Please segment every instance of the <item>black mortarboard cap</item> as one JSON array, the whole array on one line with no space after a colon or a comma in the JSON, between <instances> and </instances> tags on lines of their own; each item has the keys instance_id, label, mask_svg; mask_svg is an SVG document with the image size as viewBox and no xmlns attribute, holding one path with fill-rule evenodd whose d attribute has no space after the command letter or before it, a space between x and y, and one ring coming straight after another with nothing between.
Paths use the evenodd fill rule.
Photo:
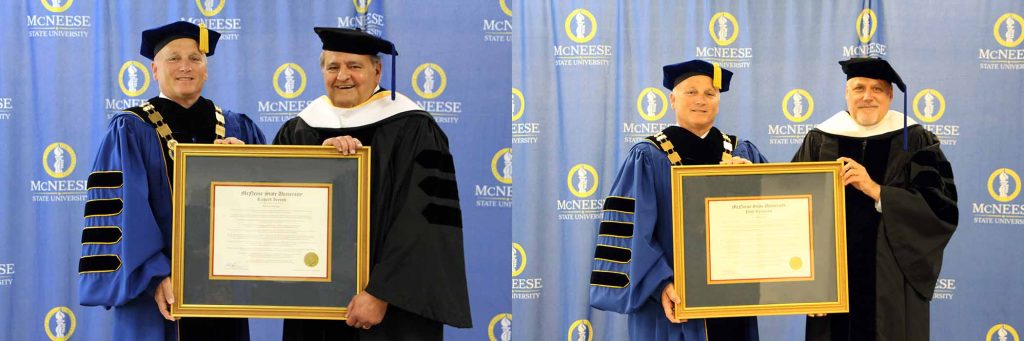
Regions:
<instances>
[{"instance_id":1,"label":"black mortarboard cap","mask_svg":"<svg viewBox=\"0 0 1024 341\"><path fill-rule=\"evenodd\" d=\"M199 50L207 56L212 56L220 36L218 32L208 29L202 24L198 25L184 21L179 21L159 27L143 31L140 54L145 57L153 60L157 52L161 49L168 43L179 38L190 38L196 40L199 45Z\"/></svg>"},{"instance_id":2,"label":"black mortarboard cap","mask_svg":"<svg viewBox=\"0 0 1024 341\"><path fill-rule=\"evenodd\" d=\"M370 34L360 29L339 28L327 27L314 27L314 31L321 38L323 50L349 53L365 55L376 55L380 53L392 55L391 82L392 100L395 100L396 85L395 74L397 50L392 42Z\"/></svg>"},{"instance_id":3,"label":"black mortarboard cap","mask_svg":"<svg viewBox=\"0 0 1024 341\"><path fill-rule=\"evenodd\" d=\"M896 85L904 94L904 99L903 110L904 118L903 137L904 139L903 148L905 152L909 149L907 131L907 88L905 84L898 74L887 61L878 58L857 57L847 60L839 61L843 71L847 76L847 80L856 77L861 77L884 80Z\"/></svg>"},{"instance_id":4,"label":"black mortarboard cap","mask_svg":"<svg viewBox=\"0 0 1024 341\"><path fill-rule=\"evenodd\" d=\"M906 93L906 86L900 77L888 62L882 59L874 58L851 58L851 59L838 62L842 67L843 72L847 75L847 79L858 77L863 77L875 79L885 80L896 85L902 92Z\"/></svg>"},{"instance_id":5,"label":"black mortarboard cap","mask_svg":"<svg viewBox=\"0 0 1024 341\"><path fill-rule=\"evenodd\" d=\"M728 91L731 78L733 73L726 69L722 68L717 64L710 63L702 60L691 60L685 62L663 66L663 85L670 90L687 78L697 75L705 75L711 77L714 86L722 92Z\"/></svg>"}]
</instances>

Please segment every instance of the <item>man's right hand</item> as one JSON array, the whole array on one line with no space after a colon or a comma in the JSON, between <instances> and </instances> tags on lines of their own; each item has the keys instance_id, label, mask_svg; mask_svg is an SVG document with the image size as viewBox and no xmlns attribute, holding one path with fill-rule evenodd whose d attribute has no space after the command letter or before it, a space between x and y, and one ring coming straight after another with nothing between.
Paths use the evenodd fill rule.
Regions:
<instances>
[{"instance_id":1,"label":"man's right hand","mask_svg":"<svg viewBox=\"0 0 1024 341\"><path fill-rule=\"evenodd\" d=\"M154 298L159 309L164 318L170 321L175 321L178 320L170 315L170 305L174 303L175 301L174 295L172 289L171 281L170 277L165 277L158 286L155 293Z\"/></svg>"},{"instance_id":2,"label":"man's right hand","mask_svg":"<svg viewBox=\"0 0 1024 341\"><path fill-rule=\"evenodd\" d=\"M322 146L333 146L340 152L344 155L355 154L357 148L363 147L362 146L361 142L357 139L347 135L345 136L338 136L327 139L323 141Z\"/></svg>"},{"instance_id":3,"label":"man's right hand","mask_svg":"<svg viewBox=\"0 0 1024 341\"><path fill-rule=\"evenodd\" d=\"M680 300L675 291L673 283L669 282L662 290L661 299L661 303L663 307L665 315L672 323L683 323L688 321L684 319L677 319L675 316L675 306Z\"/></svg>"}]
</instances>

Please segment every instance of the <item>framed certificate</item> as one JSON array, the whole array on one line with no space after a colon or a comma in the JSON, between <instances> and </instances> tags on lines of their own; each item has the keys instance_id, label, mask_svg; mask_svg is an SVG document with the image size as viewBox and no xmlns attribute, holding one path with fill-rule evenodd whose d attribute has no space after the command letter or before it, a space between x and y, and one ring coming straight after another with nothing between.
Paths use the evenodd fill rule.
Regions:
<instances>
[{"instance_id":1,"label":"framed certificate","mask_svg":"<svg viewBox=\"0 0 1024 341\"><path fill-rule=\"evenodd\" d=\"M333 147L295 146L180 144L176 146L173 192L172 279L175 298L171 314L177 317L246 317L271 318L344 319L349 300L364 288L368 280L369 224L370 148L362 147L353 155L341 155Z\"/></svg>"},{"instance_id":2,"label":"framed certificate","mask_svg":"<svg viewBox=\"0 0 1024 341\"><path fill-rule=\"evenodd\" d=\"M848 312L844 186L840 178L841 162L809 162L768 164L684 166L672 167L674 286L681 300L675 307L676 317L681 319L748 316Z\"/></svg>"}]
</instances>

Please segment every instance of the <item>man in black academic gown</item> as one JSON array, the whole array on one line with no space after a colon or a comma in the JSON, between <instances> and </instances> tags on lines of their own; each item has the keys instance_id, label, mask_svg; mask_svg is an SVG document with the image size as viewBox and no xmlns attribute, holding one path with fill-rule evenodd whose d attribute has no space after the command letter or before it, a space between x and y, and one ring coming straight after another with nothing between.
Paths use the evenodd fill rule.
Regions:
<instances>
[{"instance_id":1,"label":"man in black academic gown","mask_svg":"<svg viewBox=\"0 0 1024 341\"><path fill-rule=\"evenodd\" d=\"M334 28L314 28L324 44L320 63L327 93L313 101L296 117L286 122L275 137L274 144L335 146L340 153L347 154L364 145L372 147L371 182L370 277L366 289L352 298L346 321L285 320L284 340L439 340L443 338L442 324L463 328L472 327L464 262L461 215L453 160L448 148L447 137L430 115L407 97L379 87L381 64L379 53L398 55L392 43L358 30Z\"/></svg>"},{"instance_id":2,"label":"man in black academic gown","mask_svg":"<svg viewBox=\"0 0 1024 341\"><path fill-rule=\"evenodd\" d=\"M792 161L843 161L842 176L846 190L846 218L850 313L807 317L807 340L929 340L929 304L941 267L944 249L955 230L958 222L957 195L950 164L941 150L939 141L933 134L900 112L889 110L893 95L893 82L906 95L906 87L894 69L884 59L854 58L840 63L847 78L846 93L847 110L839 112L808 133Z\"/></svg>"}]
</instances>

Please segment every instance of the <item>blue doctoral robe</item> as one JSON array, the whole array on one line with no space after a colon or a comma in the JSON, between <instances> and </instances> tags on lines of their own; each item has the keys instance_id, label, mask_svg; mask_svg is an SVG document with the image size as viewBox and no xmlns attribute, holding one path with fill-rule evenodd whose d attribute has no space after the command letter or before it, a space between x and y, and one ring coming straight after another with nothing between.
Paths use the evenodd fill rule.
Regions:
<instances>
[{"instance_id":1,"label":"blue doctoral robe","mask_svg":"<svg viewBox=\"0 0 1024 341\"><path fill-rule=\"evenodd\" d=\"M114 340L178 340L179 323L165 320L160 313L153 298L156 287L170 272L172 221L171 175L174 167L166 157L166 144L153 127L138 114L126 111L113 117L101 143L89 178L78 282L79 296L81 305L114 308ZM162 97L150 100L172 128L179 143L212 143L213 102L202 98L191 108L185 109ZM224 111L226 137L235 137L249 144L265 144L265 136L247 115ZM140 112L137 107L128 110Z\"/></svg>"},{"instance_id":2,"label":"blue doctoral robe","mask_svg":"<svg viewBox=\"0 0 1024 341\"><path fill-rule=\"evenodd\" d=\"M596 240L598 246L592 266L592 277L590 289L590 305L597 309L627 314L630 340L643 341L703 341L708 339L707 320L691 319L684 323L673 323L666 318L661 303L661 289L673 279L672 252L671 163L668 155L652 142L645 139L632 147L617 175L606 201L600 230ZM716 141L688 143L700 138L688 133L686 142L672 141L683 156L683 164L717 164L721 159L721 133L713 127L705 139ZM749 160L754 163L766 163L766 158L750 141L740 141L732 154ZM757 339L756 317L737 319L740 324L750 329L741 332L748 339ZM719 150L695 151L692 147L717 146ZM695 159L687 157L685 151L691 151Z\"/></svg>"}]
</instances>

